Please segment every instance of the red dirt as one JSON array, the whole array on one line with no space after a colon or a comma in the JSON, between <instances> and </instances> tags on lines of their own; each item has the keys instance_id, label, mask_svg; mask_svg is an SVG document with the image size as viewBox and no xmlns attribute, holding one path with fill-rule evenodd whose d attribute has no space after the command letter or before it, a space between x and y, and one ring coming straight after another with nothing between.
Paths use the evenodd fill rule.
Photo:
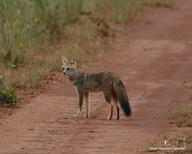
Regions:
<instances>
[{"instance_id":1,"label":"red dirt","mask_svg":"<svg viewBox=\"0 0 192 154\"><path fill-rule=\"evenodd\" d=\"M108 121L106 120L108 108L101 93L91 95L91 115L89 119L74 117L77 111L77 106L78 98L76 95L71 83L67 82L58 81L51 86L51 88L35 97L28 103L7 118L1 120L0 127L0 154L82 154L88 153L117 154L139 153L156 140L160 135L169 131L172 126L167 119L167 111L173 106L176 101L180 100L184 97L185 93L183 82L191 82L192 70L192 29L192 0L174 0L175 6L173 10L163 9L149 9L145 14L126 26L125 31L126 35L122 35L117 37L116 47L117 51L105 61L99 61L87 67L84 71L89 72L109 71L116 72L124 82L129 96L133 112L132 117L128 118L121 112L121 118L119 121L115 120Z\"/></svg>"}]
</instances>

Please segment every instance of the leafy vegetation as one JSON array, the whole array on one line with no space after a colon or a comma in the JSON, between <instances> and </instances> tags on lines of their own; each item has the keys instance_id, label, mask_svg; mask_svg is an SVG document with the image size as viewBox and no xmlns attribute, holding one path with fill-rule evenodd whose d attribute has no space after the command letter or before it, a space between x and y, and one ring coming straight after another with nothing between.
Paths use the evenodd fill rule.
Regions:
<instances>
[{"instance_id":1,"label":"leafy vegetation","mask_svg":"<svg viewBox=\"0 0 192 154\"><path fill-rule=\"evenodd\" d=\"M12 88L8 88L4 87L2 79L2 76L0 76L0 105L3 106L9 107L12 106L16 105L16 104L19 100L16 96L14 92L14 89Z\"/></svg>"},{"instance_id":2,"label":"leafy vegetation","mask_svg":"<svg viewBox=\"0 0 192 154\"><path fill-rule=\"evenodd\" d=\"M12 106L17 105L15 104L19 101L15 94L14 89L12 88L4 88L0 90L0 105L9 107Z\"/></svg>"}]
</instances>

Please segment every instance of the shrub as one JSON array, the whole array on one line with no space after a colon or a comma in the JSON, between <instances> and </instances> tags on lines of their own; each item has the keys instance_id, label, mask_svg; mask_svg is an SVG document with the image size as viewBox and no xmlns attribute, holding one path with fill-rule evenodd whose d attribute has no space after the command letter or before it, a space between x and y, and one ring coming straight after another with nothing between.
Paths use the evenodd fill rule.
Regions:
<instances>
[{"instance_id":1,"label":"shrub","mask_svg":"<svg viewBox=\"0 0 192 154\"><path fill-rule=\"evenodd\" d=\"M12 106L16 105L16 103L20 100L16 97L15 92L13 88L8 88L4 87L1 75L0 77L0 105L3 106L9 107Z\"/></svg>"}]
</instances>

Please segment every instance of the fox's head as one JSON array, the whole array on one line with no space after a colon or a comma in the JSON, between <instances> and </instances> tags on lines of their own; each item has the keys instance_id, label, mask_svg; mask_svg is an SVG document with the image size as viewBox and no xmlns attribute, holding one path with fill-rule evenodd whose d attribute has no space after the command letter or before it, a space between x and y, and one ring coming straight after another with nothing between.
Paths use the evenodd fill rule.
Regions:
<instances>
[{"instance_id":1,"label":"fox's head","mask_svg":"<svg viewBox=\"0 0 192 154\"><path fill-rule=\"evenodd\" d=\"M72 62L68 62L68 61L64 56L62 59L63 64L62 67L62 73L67 76L70 77L74 75L76 71L76 62L73 60L70 61Z\"/></svg>"}]
</instances>

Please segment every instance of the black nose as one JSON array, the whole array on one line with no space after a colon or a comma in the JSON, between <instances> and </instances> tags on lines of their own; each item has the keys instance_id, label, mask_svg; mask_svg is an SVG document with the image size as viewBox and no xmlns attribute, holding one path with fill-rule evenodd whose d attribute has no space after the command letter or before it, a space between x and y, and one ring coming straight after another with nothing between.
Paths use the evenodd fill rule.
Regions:
<instances>
[{"instance_id":1,"label":"black nose","mask_svg":"<svg viewBox=\"0 0 192 154\"><path fill-rule=\"evenodd\" d=\"M67 75L65 74L67 73L63 72L64 75Z\"/></svg>"}]
</instances>

